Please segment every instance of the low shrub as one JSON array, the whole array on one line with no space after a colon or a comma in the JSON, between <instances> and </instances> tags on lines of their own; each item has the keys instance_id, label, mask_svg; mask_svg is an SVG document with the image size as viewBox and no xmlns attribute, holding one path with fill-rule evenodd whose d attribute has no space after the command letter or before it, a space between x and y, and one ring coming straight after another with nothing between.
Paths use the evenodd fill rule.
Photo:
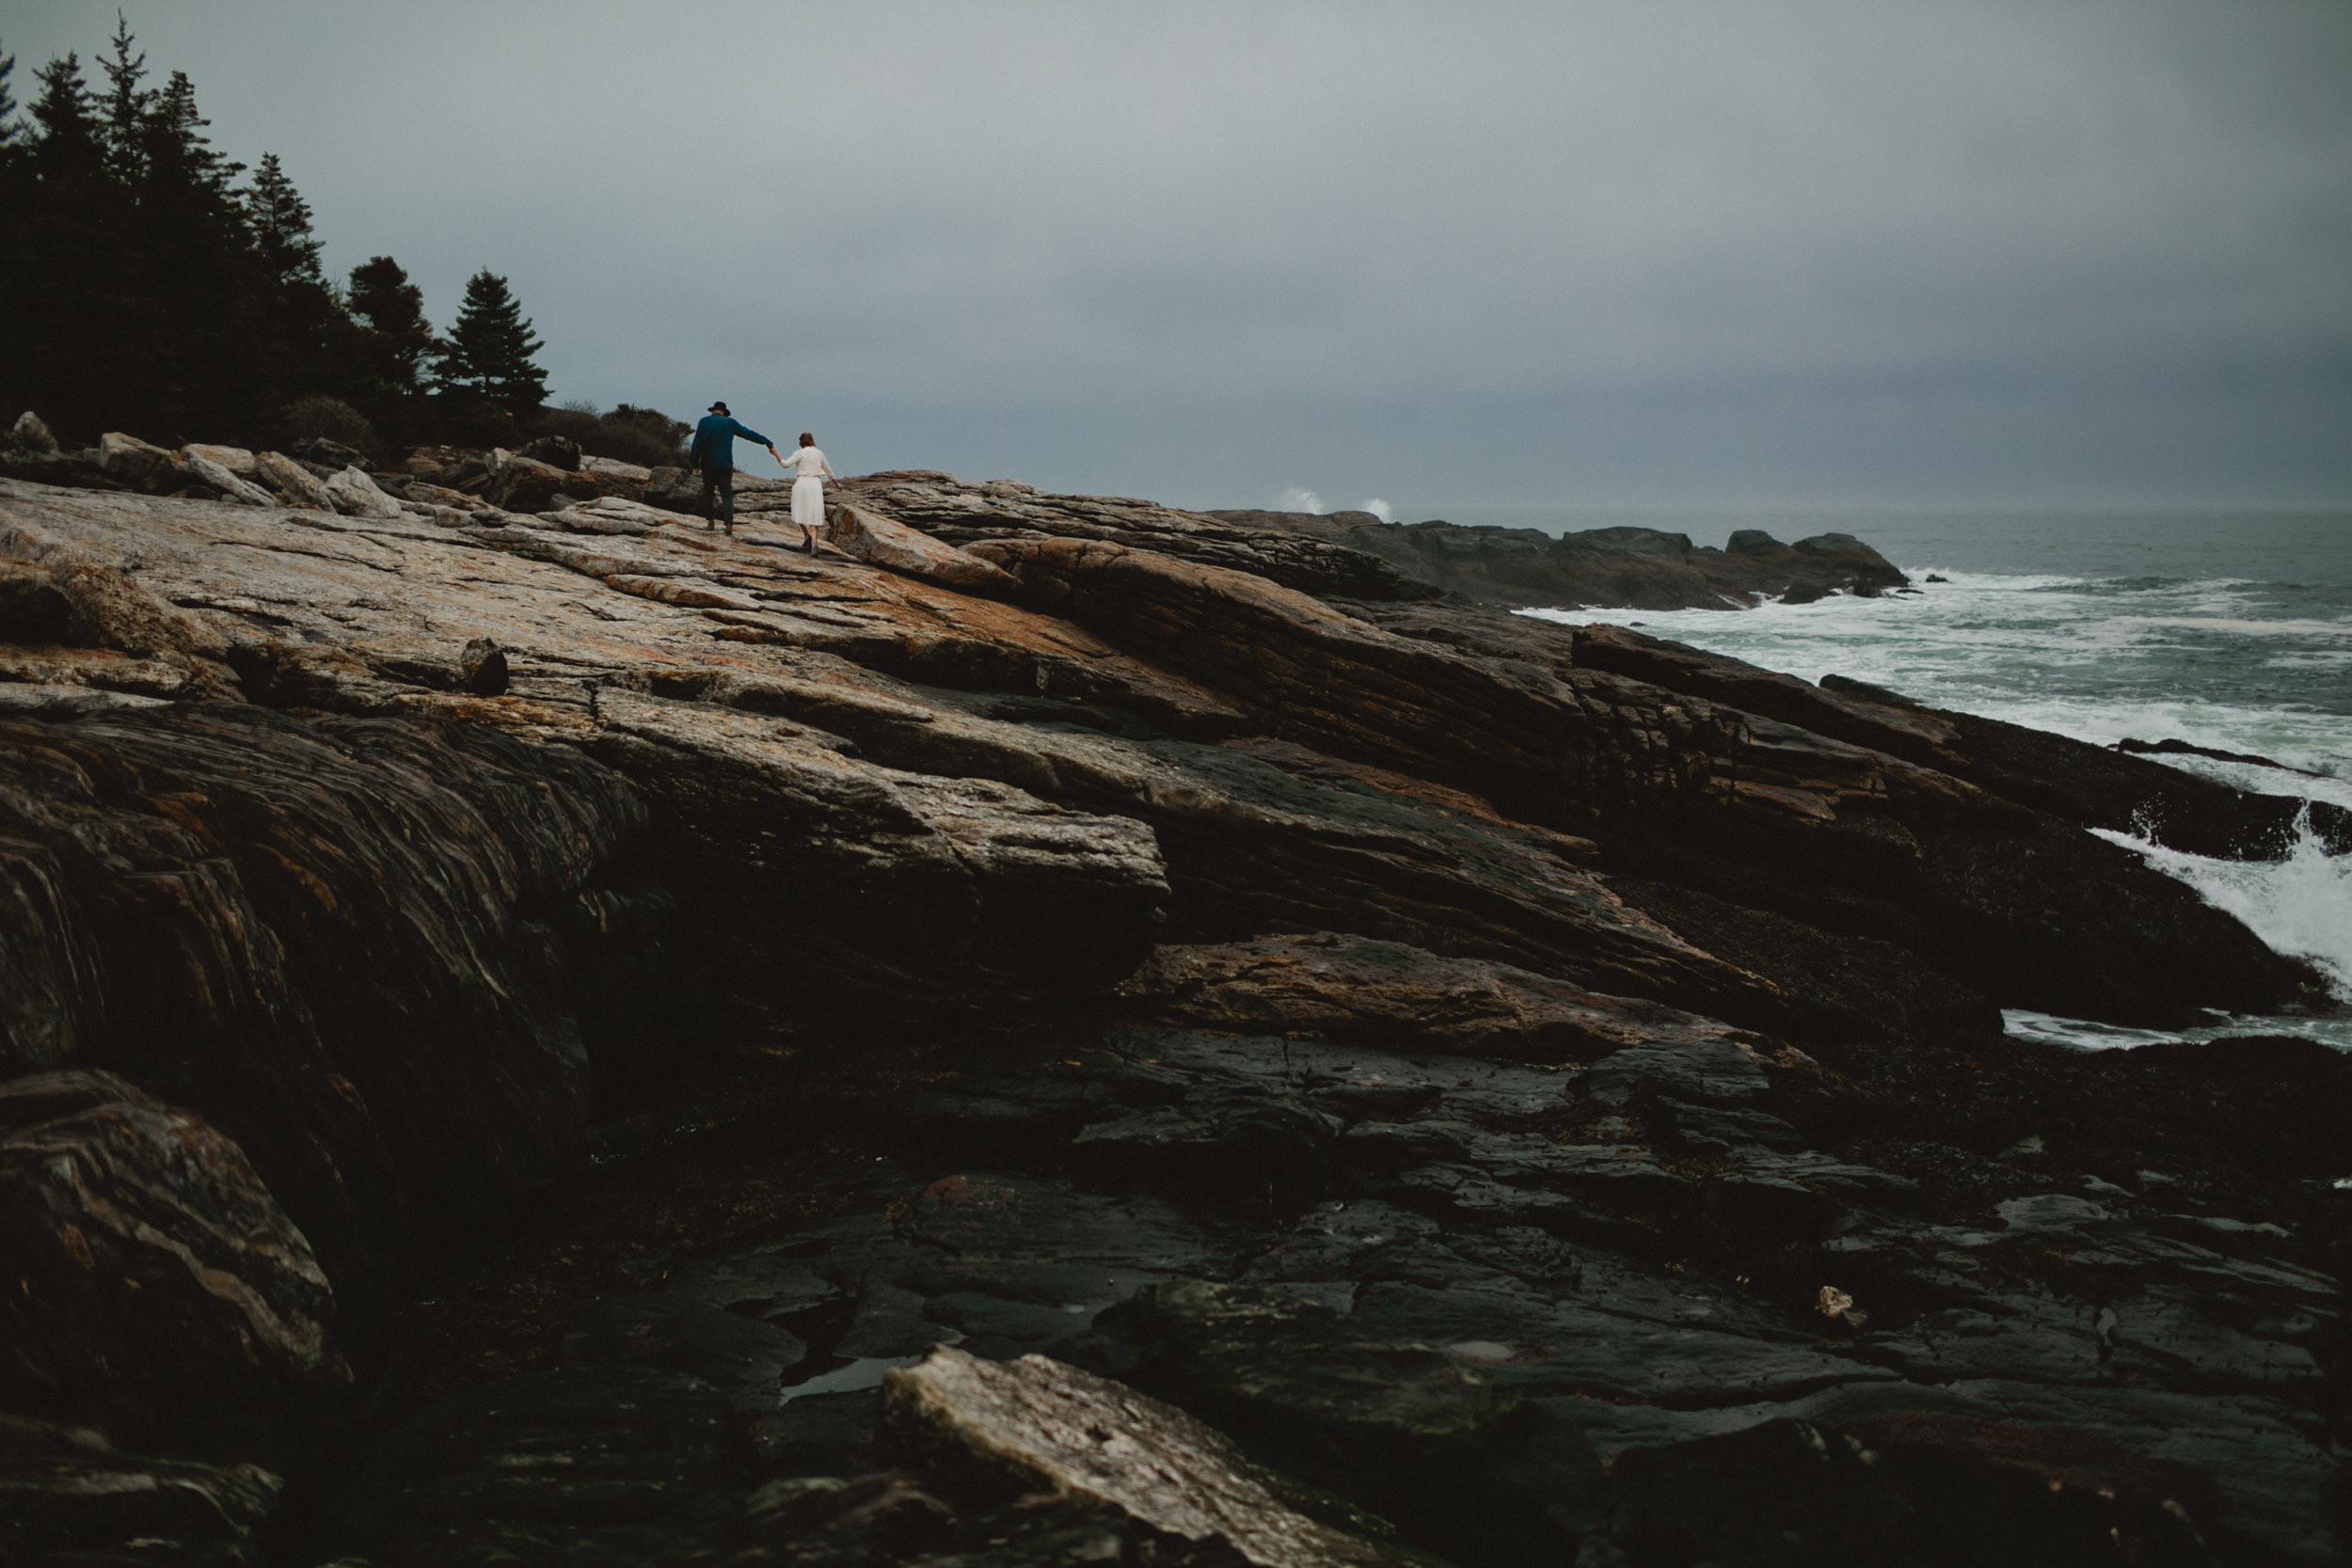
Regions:
<instances>
[{"instance_id":1,"label":"low shrub","mask_svg":"<svg viewBox=\"0 0 2352 1568\"><path fill-rule=\"evenodd\" d=\"M560 435L577 442L584 453L649 467L681 466L684 461L683 439L692 427L654 410L637 408L625 404L605 414L596 413L592 404L573 403L543 412L532 425L533 435Z\"/></svg>"},{"instance_id":2,"label":"low shrub","mask_svg":"<svg viewBox=\"0 0 2352 1568\"><path fill-rule=\"evenodd\" d=\"M278 421L279 433L287 446L305 439L323 438L360 451L379 466L392 457L392 446L384 440L366 416L347 403L331 397L317 396L298 400L283 409Z\"/></svg>"}]
</instances>

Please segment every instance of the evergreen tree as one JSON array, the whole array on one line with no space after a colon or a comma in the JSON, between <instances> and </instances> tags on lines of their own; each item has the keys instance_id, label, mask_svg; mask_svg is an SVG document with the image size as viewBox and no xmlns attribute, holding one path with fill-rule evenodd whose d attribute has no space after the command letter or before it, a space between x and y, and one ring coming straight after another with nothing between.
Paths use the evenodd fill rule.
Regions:
<instances>
[{"instance_id":1,"label":"evergreen tree","mask_svg":"<svg viewBox=\"0 0 2352 1568\"><path fill-rule=\"evenodd\" d=\"M345 356L348 375L346 395L380 430L403 439L415 438L425 414L423 400L428 370L439 347L424 314L421 293L392 257L377 256L351 271L346 299L352 319Z\"/></svg>"},{"instance_id":2,"label":"evergreen tree","mask_svg":"<svg viewBox=\"0 0 2352 1568\"><path fill-rule=\"evenodd\" d=\"M451 332L435 382L445 390L469 392L517 415L537 407L546 396L547 375L532 357L545 345L533 334L505 279L484 269L469 280L460 314Z\"/></svg>"},{"instance_id":3,"label":"evergreen tree","mask_svg":"<svg viewBox=\"0 0 2352 1568\"><path fill-rule=\"evenodd\" d=\"M191 81L175 70L155 98L142 129L143 175L132 191L137 207L135 231L125 247L139 270L135 297L159 309L162 319L151 324L152 367L119 393L117 420L133 412L167 436L228 436L254 429L287 400L290 357L270 280L261 263L244 206L231 183L245 166L228 159L211 144Z\"/></svg>"},{"instance_id":4,"label":"evergreen tree","mask_svg":"<svg viewBox=\"0 0 2352 1568\"><path fill-rule=\"evenodd\" d=\"M52 60L35 74L43 90L30 109L39 131L34 150L38 174L46 181L88 182L101 179L104 171L104 150L95 100L86 84L76 54L70 52L60 59Z\"/></svg>"},{"instance_id":5,"label":"evergreen tree","mask_svg":"<svg viewBox=\"0 0 2352 1568\"><path fill-rule=\"evenodd\" d=\"M11 153L21 139L22 126L17 118L17 104L8 83L16 62L12 55L0 53L0 149Z\"/></svg>"},{"instance_id":6,"label":"evergreen tree","mask_svg":"<svg viewBox=\"0 0 2352 1568\"><path fill-rule=\"evenodd\" d=\"M285 173L276 153L264 153L245 200L246 214L264 270L282 287L305 281L324 287L319 257L323 246L312 232L312 211Z\"/></svg>"},{"instance_id":7,"label":"evergreen tree","mask_svg":"<svg viewBox=\"0 0 2352 1568\"><path fill-rule=\"evenodd\" d=\"M133 52L134 40L119 11L117 31L111 41L113 57L102 63L111 89L103 101L103 144L110 175L120 184L136 185L145 175L146 128L156 94L138 86L145 75L145 54Z\"/></svg>"},{"instance_id":8,"label":"evergreen tree","mask_svg":"<svg viewBox=\"0 0 2352 1568\"><path fill-rule=\"evenodd\" d=\"M265 323L262 372L267 383L283 399L344 388L337 367L353 328L342 305L323 276L319 259L322 246L311 230L312 213L274 153L265 153L240 201L263 285L260 309Z\"/></svg>"},{"instance_id":9,"label":"evergreen tree","mask_svg":"<svg viewBox=\"0 0 2352 1568\"><path fill-rule=\"evenodd\" d=\"M423 389L427 361L437 346L422 309L422 293L392 257L377 256L352 270L347 298L351 312L362 325L369 342L365 372L394 394L413 395Z\"/></svg>"},{"instance_id":10,"label":"evergreen tree","mask_svg":"<svg viewBox=\"0 0 2352 1568\"><path fill-rule=\"evenodd\" d=\"M120 305L134 293L122 243L130 214L126 194L109 178L103 125L76 55L71 53L35 72L40 90L30 108L30 135L10 160L7 212L0 214L0 392L11 404L35 407L59 433L81 439L103 415L107 387L138 364L115 325Z\"/></svg>"}]
</instances>

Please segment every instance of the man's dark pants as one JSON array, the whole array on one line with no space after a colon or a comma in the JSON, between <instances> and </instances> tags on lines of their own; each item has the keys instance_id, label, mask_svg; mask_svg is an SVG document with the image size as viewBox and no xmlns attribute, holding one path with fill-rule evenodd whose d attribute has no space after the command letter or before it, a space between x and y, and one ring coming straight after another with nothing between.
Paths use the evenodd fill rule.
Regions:
<instances>
[{"instance_id":1,"label":"man's dark pants","mask_svg":"<svg viewBox=\"0 0 2352 1568\"><path fill-rule=\"evenodd\" d=\"M702 470L701 504L707 518L723 521L730 530L734 524L733 470L731 467L706 464ZM714 490L718 498L719 505L715 511L713 503Z\"/></svg>"}]
</instances>

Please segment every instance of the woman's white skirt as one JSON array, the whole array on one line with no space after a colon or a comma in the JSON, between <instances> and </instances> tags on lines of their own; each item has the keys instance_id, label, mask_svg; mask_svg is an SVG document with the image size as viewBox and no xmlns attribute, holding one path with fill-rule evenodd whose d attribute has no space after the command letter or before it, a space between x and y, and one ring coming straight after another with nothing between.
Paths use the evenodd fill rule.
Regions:
<instances>
[{"instance_id":1,"label":"woman's white skirt","mask_svg":"<svg viewBox=\"0 0 2352 1568\"><path fill-rule=\"evenodd\" d=\"M792 490L791 510L795 524L804 528L822 526L825 521L823 482L821 478L809 476L797 478Z\"/></svg>"}]
</instances>

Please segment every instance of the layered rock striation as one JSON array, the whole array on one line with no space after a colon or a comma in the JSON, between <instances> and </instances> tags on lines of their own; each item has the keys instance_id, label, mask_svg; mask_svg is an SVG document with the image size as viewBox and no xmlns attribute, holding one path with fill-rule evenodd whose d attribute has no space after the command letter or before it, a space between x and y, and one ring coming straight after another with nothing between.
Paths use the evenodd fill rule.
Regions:
<instances>
[{"instance_id":1,"label":"layered rock striation","mask_svg":"<svg viewBox=\"0 0 2352 1568\"><path fill-rule=\"evenodd\" d=\"M2001 1035L2005 1006L2146 1025L2331 1004L2316 975L2090 830L2125 818L2200 853L2280 854L2279 806L2134 758L1931 711L1850 683L1816 687L1613 628L1540 624L1461 601L1341 536L909 471L851 481L829 531L846 560L794 553L755 485L731 537L678 514L680 479L539 454L419 452L346 508L312 469L191 450L122 488L0 482L0 1222L27 1259L1 1381L13 1550L169 1540L187 1560L416 1562L507 1558L1139 1560L1762 1561L1792 1537L1826 1560L1874 1560L1955 1538L2024 1561L2123 1542L2145 1561L2328 1560L2341 1292L2328 1251L2352 1088L2343 1059L2292 1040L2077 1056ZM460 1228L513 1225L551 1186L737 1180L686 1133L650 1164L606 1153L652 1103L690 1128L780 1129L742 1167L831 1217L764 1234L714 1228L580 1303L522 1374L421 1406L397 1392L404 1275ZM92 1476L170 1476L196 1507L168 1522L92 1503ZM1210 1495L1275 1498L1270 1545L1211 1524ZM1085 1443L1191 1456L1133 1487ZM866 1152L837 1167L795 1148L845 1137ZM266 1531L285 1474L305 1501ZM1025 1506L1014 1472L1061 1489Z\"/></svg>"}]
</instances>

